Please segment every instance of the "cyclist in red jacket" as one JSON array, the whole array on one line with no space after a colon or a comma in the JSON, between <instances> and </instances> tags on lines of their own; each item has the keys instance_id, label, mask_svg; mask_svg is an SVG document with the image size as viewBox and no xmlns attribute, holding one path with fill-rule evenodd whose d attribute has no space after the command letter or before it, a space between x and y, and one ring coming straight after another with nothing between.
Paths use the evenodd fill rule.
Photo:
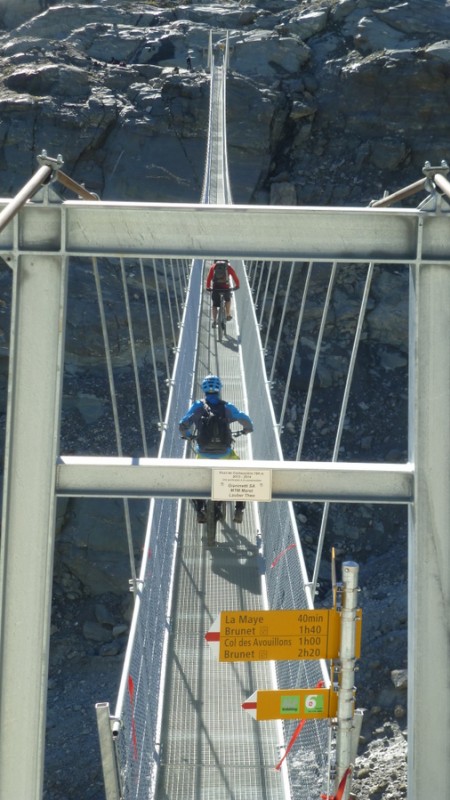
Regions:
<instances>
[{"instance_id":1,"label":"cyclist in red jacket","mask_svg":"<svg viewBox=\"0 0 450 800\"><path fill-rule=\"evenodd\" d=\"M240 285L239 280L233 268L228 260L224 259L215 259L208 273L206 284L206 290L212 289L212 328L217 327L217 322L218 308L220 307L221 295L223 295L225 300L225 309L227 321L232 319L230 314L231 304L230 278L232 279L234 289L239 289Z\"/></svg>"}]
</instances>

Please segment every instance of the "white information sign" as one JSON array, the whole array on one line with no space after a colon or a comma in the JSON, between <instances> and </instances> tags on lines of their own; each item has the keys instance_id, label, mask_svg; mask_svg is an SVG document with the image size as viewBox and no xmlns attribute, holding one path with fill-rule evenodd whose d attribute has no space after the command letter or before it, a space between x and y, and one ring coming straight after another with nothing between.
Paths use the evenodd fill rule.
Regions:
<instances>
[{"instance_id":1,"label":"white information sign","mask_svg":"<svg viewBox=\"0 0 450 800\"><path fill-rule=\"evenodd\" d=\"M233 469L212 468L212 499L219 501L247 501L270 502L272 498L272 470L268 469L250 469L237 467Z\"/></svg>"}]
</instances>

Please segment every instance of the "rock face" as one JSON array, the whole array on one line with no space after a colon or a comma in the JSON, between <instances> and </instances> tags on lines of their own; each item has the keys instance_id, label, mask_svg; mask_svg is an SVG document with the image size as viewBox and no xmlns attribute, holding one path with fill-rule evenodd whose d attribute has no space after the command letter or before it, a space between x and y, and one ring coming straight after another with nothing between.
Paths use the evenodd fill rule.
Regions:
<instances>
[{"instance_id":1,"label":"rock face","mask_svg":"<svg viewBox=\"0 0 450 800\"><path fill-rule=\"evenodd\" d=\"M280 202L280 197L303 204L345 204L367 202L384 189L396 188L419 178L425 160L438 163L446 156L447 128L442 106L447 96L450 24L445 2L413 0L388 7L380 0L347 0L300 3L178 5L171 1L155 7L146 3L106 0L84 3L30 0L19 4L0 2L0 18L5 30L0 36L0 98L2 121L0 140L2 191L5 196L16 190L31 175L39 151L64 155L65 171L105 199L179 201L196 201L200 194L208 107L207 54L210 30L218 47L227 32L230 48L229 111L229 158L235 202ZM290 183L289 193L273 185Z\"/></svg>"},{"instance_id":2,"label":"rock face","mask_svg":"<svg viewBox=\"0 0 450 800\"><path fill-rule=\"evenodd\" d=\"M215 4L103 0L80 3L68 0L0 0L0 173L2 197L12 197L37 168L36 157L44 148L51 157L64 156L64 171L105 200L179 202L198 202L202 186L209 98L207 59L210 34L219 51L228 35L230 54L227 118L228 153L234 202L285 205L362 205L421 178L425 160L438 164L449 156L446 105L450 96L450 0L392 0L260 0L255 4L230 0ZM79 707L99 700L99 690L90 691L92 670L98 670L105 697L114 697L129 618L129 602L123 602L129 570L120 510L97 501L75 502L60 506L56 565L46 789L47 800L104 797L96 753L90 761L85 737L97 738L91 722L79 726ZM368 709L363 730L365 744L355 772L355 791L365 796L399 798L405 796L406 522L404 514L385 510L367 517L342 509L333 517L332 536L341 557L361 557L366 619L358 699ZM359 393L345 444L347 454L398 461L405 457L407 338L406 270L380 273L371 290L363 348L364 364L356 378ZM107 395L97 368L103 357L99 346L98 316L81 280L71 293L72 305L83 304L83 339L69 327L66 352L65 451L90 439L91 427L102 417ZM339 353L330 353L317 374L324 400L312 448L329 453L330 413L334 388L342 384L346 363ZM350 343L348 324L364 278L355 270L335 293L331 317ZM0 269L0 392L5 393L8 344L8 280ZM293 394L285 427L288 434L299 429L296 395L303 391L313 352L305 336L305 355L293 378ZM74 712L70 737L81 731L82 769L68 744L60 751L62 715L53 711L57 697ZM368 385L385 387L384 431L361 421L373 411L363 400ZM307 560L314 557L318 509L307 506L298 510ZM293 302L282 345L288 354L295 328L297 308ZM322 299L319 295L306 320L307 334L314 329ZM136 506L132 523L142 527L146 510ZM107 301L120 309L111 284ZM325 604L329 576L321 574ZM101 451L108 439L105 431L96 442ZM60 186L62 197L72 196ZM417 206L420 196L408 201Z\"/></svg>"}]
</instances>

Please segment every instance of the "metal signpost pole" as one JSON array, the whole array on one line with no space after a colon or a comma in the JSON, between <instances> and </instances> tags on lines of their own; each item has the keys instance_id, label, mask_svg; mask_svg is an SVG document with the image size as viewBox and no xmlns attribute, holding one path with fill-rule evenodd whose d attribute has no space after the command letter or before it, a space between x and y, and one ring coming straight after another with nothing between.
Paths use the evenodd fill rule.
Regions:
<instances>
[{"instance_id":1,"label":"metal signpost pole","mask_svg":"<svg viewBox=\"0 0 450 800\"><path fill-rule=\"evenodd\" d=\"M337 740L336 777L336 791L354 759L354 738L353 725L354 703L354 682L356 643L356 617L359 567L356 563L348 561L343 563L343 592L341 618L340 682L339 687ZM350 787L350 775L346 781L341 800L347 800Z\"/></svg>"}]
</instances>

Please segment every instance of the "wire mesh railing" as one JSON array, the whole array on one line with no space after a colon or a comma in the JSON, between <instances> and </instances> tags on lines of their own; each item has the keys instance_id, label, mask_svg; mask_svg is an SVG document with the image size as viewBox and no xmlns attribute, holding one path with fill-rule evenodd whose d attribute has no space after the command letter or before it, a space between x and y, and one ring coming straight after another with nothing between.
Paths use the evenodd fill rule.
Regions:
<instances>
[{"instance_id":1,"label":"wire mesh railing","mask_svg":"<svg viewBox=\"0 0 450 800\"><path fill-rule=\"evenodd\" d=\"M264 572L269 607L273 609L297 609L312 608L313 604L305 562L292 502L272 502L259 505L259 510L265 567ZM256 432L252 437L253 457L258 460L279 460L283 458L279 434L279 426L275 418L270 390L270 383L267 377L258 321L251 296L251 286L244 276L236 301L239 313L241 341L248 393L249 406ZM295 746L296 757L294 761L290 759L288 765L292 796L298 800L306 800L320 792L328 764L328 721L309 720ZM277 684L281 688L314 687L320 681L330 682L325 665L321 662L281 661L276 663ZM284 722L286 742L292 737L297 723Z\"/></svg>"},{"instance_id":2,"label":"wire mesh railing","mask_svg":"<svg viewBox=\"0 0 450 800\"><path fill-rule=\"evenodd\" d=\"M127 454L137 457L160 454L182 455L179 440L168 435L166 415L176 404L181 391L180 409L185 400L191 370L179 357L179 340L182 334L189 338L183 323L193 263L187 260L133 259L94 259L90 262L73 258L70 265L66 360L67 366L64 384L63 422L61 433L63 454ZM168 626L168 612L177 536L177 503L172 501L151 501L145 530L138 516L131 514L128 499L123 499L123 517L116 520L128 542L134 608L125 658L125 681L121 684L115 716L118 722L114 729L121 768L120 783L126 797L147 797L152 776L147 754L154 752L160 699L158 680L162 680L162 663ZM102 412L89 424L89 439L84 447L72 440L73 421L80 413L80 379L80 373L95 369L96 379L90 390ZM189 314L190 347L195 346L195 311ZM140 614L144 594L149 603Z\"/></svg>"},{"instance_id":3,"label":"wire mesh railing","mask_svg":"<svg viewBox=\"0 0 450 800\"><path fill-rule=\"evenodd\" d=\"M180 330L191 266L188 260L132 259L104 259L94 258L90 261L72 258L70 262L66 342L66 365L63 388L62 453L81 455L120 455L124 452L137 456L155 455L158 450ZM80 433L77 421L87 404L89 398L99 411L89 419L89 437L80 435L75 438L71 432ZM88 376L96 369L95 386Z\"/></svg>"},{"instance_id":4,"label":"wire mesh railing","mask_svg":"<svg viewBox=\"0 0 450 800\"><path fill-rule=\"evenodd\" d=\"M113 731L119 774L121 798L148 798L153 796L160 755L160 732L168 638L170 630L170 613L172 598L174 568L179 532L179 504L175 501L152 499L143 548L143 557L137 583L138 589L122 675L116 707L112 718L114 722ZM179 437L177 422L185 408L186 398L191 396L193 383L192 362L196 349L199 316L198 299L200 295L202 264L194 261L180 329L180 337L177 344L159 452L159 457L182 457L183 445Z\"/></svg>"},{"instance_id":5,"label":"wire mesh railing","mask_svg":"<svg viewBox=\"0 0 450 800\"><path fill-rule=\"evenodd\" d=\"M409 270L398 265L299 263L269 262L248 262L247 272L255 307L255 318L264 344L263 351L274 409L273 425L279 432L282 449L287 458L302 460L348 461L373 459L375 450L379 461L407 460L407 427L408 362L399 352L398 347L407 352L408 330L408 311L403 298L407 298ZM310 595L320 605L330 588L331 574L326 575L327 553L325 545L340 543L345 507L327 504L297 504L293 510L302 528L302 542L308 541L305 572L311 575ZM268 575L277 569L281 579L274 587L273 608L286 601L286 586L291 593L292 577L286 567L295 557L297 545L293 537L284 535L286 524L281 519L268 523L267 529L278 531L275 548L270 553ZM302 674L295 663L278 669L281 685L310 685L311 673ZM302 795L297 782L303 785L304 777L300 765L305 763L301 744L289 766L294 798ZM353 523L348 530L367 528L367 508L352 509ZM384 526L379 509L372 508L370 525L382 530ZM379 318L380 298L384 307L383 321ZM381 362L385 364L384 376L380 368ZM391 313L387 310L390 292ZM295 603L304 601L297 597Z\"/></svg>"}]
</instances>

